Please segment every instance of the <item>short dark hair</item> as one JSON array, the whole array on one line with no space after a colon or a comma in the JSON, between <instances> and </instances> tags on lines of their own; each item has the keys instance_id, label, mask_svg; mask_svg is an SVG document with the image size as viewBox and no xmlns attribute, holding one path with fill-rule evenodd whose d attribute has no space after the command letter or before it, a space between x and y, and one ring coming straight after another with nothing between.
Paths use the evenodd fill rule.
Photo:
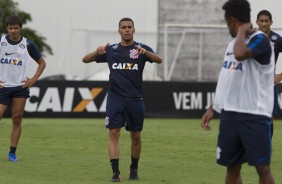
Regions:
<instances>
[{"instance_id":1,"label":"short dark hair","mask_svg":"<svg viewBox=\"0 0 282 184\"><path fill-rule=\"evenodd\" d=\"M257 20L258 20L260 16L264 15L269 17L270 21L272 21L272 14L267 10L261 10L257 15Z\"/></svg>"},{"instance_id":2,"label":"short dark hair","mask_svg":"<svg viewBox=\"0 0 282 184\"><path fill-rule=\"evenodd\" d=\"M233 17L237 19L239 21L243 23L247 23L250 22L250 14L251 10L249 2L246 0L228 0L222 7L223 10L225 10L225 18Z\"/></svg>"},{"instance_id":3,"label":"short dark hair","mask_svg":"<svg viewBox=\"0 0 282 184\"><path fill-rule=\"evenodd\" d=\"M20 25L21 28L22 26L22 21L19 16L14 15L9 17L6 19L6 26L11 25L16 25L14 24Z\"/></svg>"},{"instance_id":4,"label":"short dark hair","mask_svg":"<svg viewBox=\"0 0 282 184\"><path fill-rule=\"evenodd\" d=\"M132 19L127 17L123 18L119 21L119 28L121 23L121 22L126 21L131 21L133 25L134 28L134 23Z\"/></svg>"}]
</instances>

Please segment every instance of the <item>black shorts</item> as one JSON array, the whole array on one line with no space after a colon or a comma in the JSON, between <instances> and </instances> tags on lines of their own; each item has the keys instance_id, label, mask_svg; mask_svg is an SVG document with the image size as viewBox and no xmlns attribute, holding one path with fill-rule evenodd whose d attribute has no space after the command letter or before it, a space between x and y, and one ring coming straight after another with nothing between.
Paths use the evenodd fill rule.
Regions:
<instances>
[{"instance_id":1,"label":"black shorts","mask_svg":"<svg viewBox=\"0 0 282 184\"><path fill-rule=\"evenodd\" d=\"M116 95L112 94L108 94L107 99L106 113L106 117L105 122L106 128L118 128L125 127L127 131L142 131L143 127L145 109L144 100L143 98L129 99L125 99Z\"/></svg>"},{"instance_id":2,"label":"black shorts","mask_svg":"<svg viewBox=\"0 0 282 184\"><path fill-rule=\"evenodd\" d=\"M270 118L264 116L258 115L250 115L249 119L244 113L244 119L237 119L229 115L230 112L225 111L224 118L221 118L218 138L217 153L217 163L228 167L232 167L241 164L245 162L252 166L266 165L270 164L271 156L271 143ZM242 112L237 114L243 114Z\"/></svg>"},{"instance_id":3,"label":"black shorts","mask_svg":"<svg viewBox=\"0 0 282 184\"><path fill-rule=\"evenodd\" d=\"M13 98L28 98L30 97L29 93L30 94L29 88L23 88L20 86L16 86L18 87L8 87L0 88L0 104L9 105L7 106L11 105L12 99Z\"/></svg>"}]
</instances>

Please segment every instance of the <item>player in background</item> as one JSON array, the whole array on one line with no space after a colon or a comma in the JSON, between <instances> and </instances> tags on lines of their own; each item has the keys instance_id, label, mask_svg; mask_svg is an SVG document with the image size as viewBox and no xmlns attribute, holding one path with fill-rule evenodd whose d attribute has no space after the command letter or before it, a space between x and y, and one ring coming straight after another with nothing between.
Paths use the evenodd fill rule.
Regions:
<instances>
[{"instance_id":1,"label":"player in background","mask_svg":"<svg viewBox=\"0 0 282 184\"><path fill-rule=\"evenodd\" d=\"M243 163L247 162L251 166L255 166L259 179L259 184L275 184L270 167L271 157L271 135L270 118L272 115L274 98L273 77L275 61L270 40L263 32L255 30L250 22L250 3L246 0L228 0L222 7L225 12L225 18L230 34L233 38L230 42L227 48L217 84L214 102L203 116L201 124L202 128L206 130L210 130L209 122L214 117L214 110L220 113L220 119L219 132L216 153L217 163L226 167L226 173L225 184L242 184L240 171Z\"/></svg>"},{"instance_id":2,"label":"player in background","mask_svg":"<svg viewBox=\"0 0 282 184\"><path fill-rule=\"evenodd\" d=\"M21 134L21 127L24 110L27 98L29 98L29 88L34 85L44 70L46 65L45 60L41 56L36 46L25 38L21 36L22 24L20 17L16 16L11 16L7 18L6 25L8 35L1 36L0 52L1 56L0 65L0 119L2 118L8 106L11 106L12 112L12 121L13 125L11 135L11 139L10 150L8 156L9 161L16 161L16 151L19 141ZM39 65L33 77L28 78L28 73L32 63L35 61Z\"/></svg>"},{"instance_id":3,"label":"player in background","mask_svg":"<svg viewBox=\"0 0 282 184\"><path fill-rule=\"evenodd\" d=\"M272 18L272 14L267 10L262 10L257 14L257 18L256 23L261 31L262 31L268 35L274 47L275 61L275 65L277 62L277 60L280 52L282 52L282 38L279 34L274 32L271 30L271 26L273 22ZM282 73L278 73L280 74L275 74L274 81L274 105L273 116L278 114L278 90L276 84L278 84L282 79ZM272 117L271 120L271 130L273 136L273 118L275 117Z\"/></svg>"},{"instance_id":4,"label":"player in background","mask_svg":"<svg viewBox=\"0 0 282 184\"><path fill-rule=\"evenodd\" d=\"M83 57L83 62L88 63L94 61L98 63L107 62L110 70L108 93L107 100L105 124L109 131L109 141L108 148L111 166L113 171L112 182L120 182L121 180L119 166L119 143L118 143L122 126L128 131L130 131L131 141L131 160L129 180L138 180L138 164L141 152L141 132L143 128L144 114L145 110L144 103L144 96L142 86L142 81L143 71L146 61L158 63L162 63L161 57L154 52L150 47L144 44L134 41L133 36L135 32L134 23L131 18L124 18L119 21L119 27L118 31L121 37L121 42L116 44L100 46L94 51Z\"/></svg>"}]
</instances>

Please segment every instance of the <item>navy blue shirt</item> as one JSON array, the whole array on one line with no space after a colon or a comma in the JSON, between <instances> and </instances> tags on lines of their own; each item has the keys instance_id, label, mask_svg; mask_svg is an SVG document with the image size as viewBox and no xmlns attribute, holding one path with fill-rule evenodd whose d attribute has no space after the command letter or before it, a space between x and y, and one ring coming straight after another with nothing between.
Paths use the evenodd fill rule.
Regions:
<instances>
[{"instance_id":1,"label":"navy blue shirt","mask_svg":"<svg viewBox=\"0 0 282 184\"><path fill-rule=\"evenodd\" d=\"M38 49L33 42L32 42L28 40L27 41L27 49L30 56L36 61L37 61L42 57ZM22 41L23 37L21 37L21 39L17 42L12 41L9 37L9 35L6 35L6 38L9 44L14 45L16 45Z\"/></svg>"},{"instance_id":2,"label":"navy blue shirt","mask_svg":"<svg viewBox=\"0 0 282 184\"><path fill-rule=\"evenodd\" d=\"M271 31L269 35L269 37L272 43L273 43L274 49L275 59L275 63L276 63L280 52L282 52L282 37L278 34L272 31Z\"/></svg>"},{"instance_id":3,"label":"navy blue shirt","mask_svg":"<svg viewBox=\"0 0 282 184\"><path fill-rule=\"evenodd\" d=\"M107 62L110 70L108 93L114 93L122 97L127 98L142 98L144 97L142 85L143 78L143 72L146 61L153 62L143 54L139 54L136 46L140 46L150 52L154 52L150 47L141 43L134 42L134 44L129 46L122 46L121 43L111 45L107 46L105 54L97 57L96 59L96 63Z\"/></svg>"}]
</instances>

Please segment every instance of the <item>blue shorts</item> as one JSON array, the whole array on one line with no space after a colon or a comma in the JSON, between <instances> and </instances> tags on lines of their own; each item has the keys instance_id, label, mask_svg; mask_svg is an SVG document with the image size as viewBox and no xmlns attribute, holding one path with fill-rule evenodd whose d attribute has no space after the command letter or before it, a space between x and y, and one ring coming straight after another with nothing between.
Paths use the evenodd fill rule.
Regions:
<instances>
[{"instance_id":1,"label":"blue shorts","mask_svg":"<svg viewBox=\"0 0 282 184\"><path fill-rule=\"evenodd\" d=\"M217 150L217 163L224 166L231 167L239 165L245 162L252 166L269 165L271 158L271 136L270 119L267 117L259 115L250 115L247 119L248 114L243 114L243 120L240 112L236 114L240 116L233 116L236 112L229 112L225 111L221 112L220 125L219 130Z\"/></svg>"},{"instance_id":2,"label":"blue shorts","mask_svg":"<svg viewBox=\"0 0 282 184\"><path fill-rule=\"evenodd\" d=\"M142 131L143 127L145 109L144 100L143 98L129 99L125 99L121 97L114 94L109 93L107 97L106 116L105 122L106 128L119 128L124 127L128 131L132 131L137 132Z\"/></svg>"},{"instance_id":3,"label":"blue shorts","mask_svg":"<svg viewBox=\"0 0 282 184\"><path fill-rule=\"evenodd\" d=\"M0 104L9 105L7 106L11 105L12 99L15 98L29 98L30 96L29 88L23 88L20 86L16 86L18 87L8 87L0 88Z\"/></svg>"}]
</instances>

